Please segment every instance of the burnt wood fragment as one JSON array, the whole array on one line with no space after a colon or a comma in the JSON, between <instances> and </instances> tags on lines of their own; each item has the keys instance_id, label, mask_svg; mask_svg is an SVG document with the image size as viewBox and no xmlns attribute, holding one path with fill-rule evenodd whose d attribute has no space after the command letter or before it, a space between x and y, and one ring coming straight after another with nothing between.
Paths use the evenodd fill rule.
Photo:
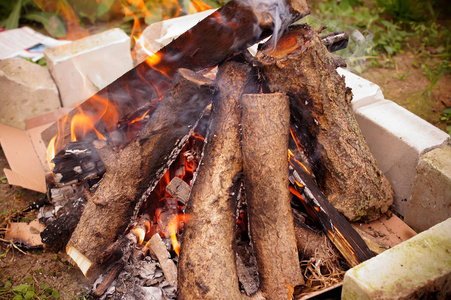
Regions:
<instances>
[{"instance_id":1,"label":"burnt wood fragment","mask_svg":"<svg viewBox=\"0 0 451 300\"><path fill-rule=\"evenodd\" d=\"M235 259L234 245L235 237L235 202L241 180L242 162L242 155L240 149L240 113L239 100L251 71L248 65L236 62L227 62L220 66L216 80L219 90L212 106L211 122L206 139L207 143L203 154L191 192L186 211L189 218L184 231L179 260L178 289L178 299L240 299L241 295L239 288Z\"/></svg>"},{"instance_id":2,"label":"burnt wood fragment","mask_svg":"<svg viewBox=\"0 0 451 300\"><path fill-rule=\"evenodd\" d=\"M67 245L79 251L93 263L98 263L102 252L119 237L124 233L128 224L134 220L141 204L162 177L172 162L177 156L191 134L197 122L201 117L204 110L212 98L215 91L212 81L189 70L181 69L175 78L169 90L147 124L134 141L121 150L111 148L104 142L94 140L94 144L107 170L94 192L88 196L88 202L79 223Z\"/></svg>"},{"instance_id":3,"label":"burnt wood fragment","mask_svg":"<svg viewBox=\"0 0 451 300\"><path fill-rule=\"evenodd\" d=\"M320 36L320 38L322 42L329 52L335 52L346 48L348 44L349 37L347 33L343 32L333 32L328 34Z\"/></svg>"},{"instance_id":4,"label":"burnt wood fragment","mask_svg":"<svg viewBox=\"0 0 451 300\"><path fill-rule=\"evenodd\" d=\"M275 94L247 94L242 97L241 104L243 108L242 119L242 142L244 179L251 236L257 259L257 264L261 279L261 290L267 299L291 299L294 287L304 282L300 269L290 202L290 198L288 174L288 143L290 118L288 97L280 93Z\"/></svg>"},{"instance_id":5,"label":"burnt wood fragment","mask_svg":"<svg viewBox=\"0 0 451 300\"><path fill-rule=\"evenodd\" d=\"M380 170L366 142L354 116L350 103L352 94L345 84L344 78L336 72L334 61L314 30L306 24L291 27L281 38L275 50L270 47L263 47L257 55L261 70L270 91L286 93L290 98L291 124L291 132L298 148L308 160L319 186L330 202L351 221L376 219L383 213L387 211L393 200L393 190L389 182Z\"/></svg>"},{"instance_id":6,"label":"burnt wood fragment","mask_svg":"<svg viewBox=\"0 0 451 300\"><path fill-rule=\"evenodd\" d=\"M55 184L58 186L81 183L85 181L100 178L105 172L105 167L97 151L92 144L92 141L86 140L69 143L65 149L56 154L52 161L55 165L53 169Z\"/></svg>"},{"instance_id":7,"label":"burnt wood fragment","mask_svg":"<svg viewBox=\"0 0 451 300\"><path fill-rule=\"evenodd\" d=\"M49 224L47 226L41 234L41 239L45 249L52 251L57 252L65 248L65 247L77 225L80 219L86 204L86 197L80 197L78 198L74 198L68 201L62 210L64 212L60 212L59 217Z\"/></svg>"}]
</instances>

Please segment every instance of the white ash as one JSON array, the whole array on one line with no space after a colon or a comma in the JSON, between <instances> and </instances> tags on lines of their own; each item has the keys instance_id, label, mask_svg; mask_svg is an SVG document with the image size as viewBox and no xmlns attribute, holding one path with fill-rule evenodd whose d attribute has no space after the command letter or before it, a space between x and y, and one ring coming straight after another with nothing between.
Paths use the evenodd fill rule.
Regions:
<instances>
[{"instance_id":1,"label":"white ash","mask_svg":"<svg viewBox=\"0 0 451 300\"><path fill-rule=\"evenodd\" d=\"M151 256L146 256L145 258L132 264L130 261L119 274L116 279L100 299L103 300L120 300L139 299L164 300L173 300L177 299L177 289L169 284L165 277L163 272L157 259ZM96 285L104 279L100 277L93 286L95 290Z\"/></svg>"}]
</instances>

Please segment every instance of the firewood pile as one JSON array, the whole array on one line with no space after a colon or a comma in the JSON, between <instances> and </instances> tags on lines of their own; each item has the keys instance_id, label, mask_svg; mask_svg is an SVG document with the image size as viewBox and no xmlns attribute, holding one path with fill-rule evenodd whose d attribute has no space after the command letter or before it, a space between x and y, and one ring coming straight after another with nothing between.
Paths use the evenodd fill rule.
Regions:
<instances>
[{"instance_id":1,"label":"firewood pile","mask_svg":"<svg viewBox=\"0 0 451 300\"><path fill-rule=\"evenodd\" d=\"M92 114L99 111L117 110L119 122L113 124L106 113L97 118L97 126L83 138L71 143L60 130L56 144L60 151L53 160L55 166L48 178L49 197L62 208L58 217L50 223L41 235L46 248L58 251L65 249L88 279L93 282L92 295L106 299L289 299L340 282L344 270L374 256L363 240L352 228L349 221L372 221L388 210L393 198L392 188L379 169L360 131L350 107L352 93L335 70L344 61L330 52L347 45L344 33L323 36L307 24L292 25L275 39L276 33L252 56L244 49L268 36L282 23L267 9L256 9L243 2L232 1L78 107L68 118L72 118L81 112ZM287 1L283 18L286 27L310 12L304 0ZM127 120L135 120L144 111L148 112L135 128ZM111 104L102 110L98 99ZM217 66L214 76L210 70Z\"/></svg>"}]
</instances>

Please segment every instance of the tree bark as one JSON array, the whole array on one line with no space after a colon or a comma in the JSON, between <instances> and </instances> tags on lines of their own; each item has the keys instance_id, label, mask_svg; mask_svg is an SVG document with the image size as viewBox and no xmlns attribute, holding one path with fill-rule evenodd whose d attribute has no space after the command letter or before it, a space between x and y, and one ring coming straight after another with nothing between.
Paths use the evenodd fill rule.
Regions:
<instances>
[{"instance_id":1,"label":"tree bark","mask_svg":"<svg viewBox=\"0 0 451 300\"><path fill-rule=\"evenodd\" d=\"M106 173L96 186L96 190L88 196L88 201L79 223L67 245L76 249L86 256L91 262L98 263L102 252L121 235L137 213L141 203L148 195L158 182L187 140L201 116L205 108L210 101L215 90L211 81L189 70L182 69L176 77L170 89L144 129L133 142L120 151L109 148L105 142L96 141L94 144L106 168Z\"/></svg>"},{"instance_id":2,"label":"tree bark","mask_svg":"<svg viewBox=\"0 0 451 300\"><path fill-rule=\"evenodd\" d=\"M219 68L216 82L219 87L219 93L213 104L212 111L212 119L206 140L207 144L202 157L192 189L186 212L189 217L183 236L183 241L180 254L178 285L178 299L237 299L241 298L235 261L235 200L241 180L242 162L242 156L240 148L240 112L239 100L250 72L249 66L236 62L227 62Z\"/></svg>"},{"instance_id":3,"label":"tree bark","mask_svg":"<svg viewBox=\"0 0 451 300\"><path fill-rule=\"evenodd\" d=\"M270 91L287 93L290 97L291 121L291 130L298 147L308 159L321 189L331 203L351 221L376 219L389 208L393 200L393 191L391 185L379 169L376 162L367 145L356 121L350 106L351 92L346 88L344 78L337 73L332 58L314 30L308 25L293 26L281 39L275 51L268 47L257 54Z\"/></svg>"},{"instance_id":4,"label":"tree bark","mask_svg":"<svg viewBox=\"0 0 451 300\"><path fill-rule=\"evenodd\" d=\"M288 173L288 164L289 110L288 97L283 94L247 94L243 96L241 102L243 107L242 124L243 138L242 142L245 189L248 202L248 212L250 227L250 232L257 258L258 269L261 277L261 289L267 299L291 299L294 290L294 286L303 283L296 244L293 221L290 203Z\"/></svg>"}]
</instances>

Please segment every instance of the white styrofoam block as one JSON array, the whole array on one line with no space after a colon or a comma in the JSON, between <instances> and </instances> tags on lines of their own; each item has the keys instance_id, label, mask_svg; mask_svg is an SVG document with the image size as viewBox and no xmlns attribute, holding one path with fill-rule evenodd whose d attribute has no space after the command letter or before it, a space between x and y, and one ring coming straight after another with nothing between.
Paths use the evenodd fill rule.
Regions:
<instances>
[{"instance_id":1,"label":"white styrofoam block","mask_svg":"<svg viewBox=\"0 0 451 300\"><path fill-rule=\"evenodd\" d=\"M48 67L60 91L63 107L75 106L87 99L122 75L133 67L133 64L130 52L130 39L125 32L118 28L116 28L78 40L66 45L45 50L45 55Z\"/></svg>"},{"instance_id":2,"label":"white styrofoam block","mask_svg":"<svg viewBox=\"0 0 451 300\"><path fill-rule=\"evenodd\" d=\"M421 154L445 144L449 140L450 136L446 133L393 102L388 100L381 100L372 104L366 105L356 109L355 114L360 127L371 150L377 161L379 166L393 186L395 193L394 206L396 211L405 217L407 201L410 197L413 183L416 173L416 167Z\"/></svg>"},{"instance_id":3,"label":"white styrofoam block","mask_svg":"<svg viewBox=\"0 0 451 300\"><path fill-rule=\"evenodd\" d=\"M417 167L417 172L412 191L412 195L408 202L405 222L417 230L423 231L438 223L443 221L451 217L451 145L433 150L422 155Z\"/></svg>"},{"instance_id":4,"label":"white styrofoam block","mask_svg":"<svg viewBox=\"0 0 451 300\"><path fill-rule=\"evenodd\" d=\"M347 271L344 278L341 299L345 300L388 299L450 299L451 294L451 218L372 258Z\"/></svg>"},{"instance_id":5,"label":"white styrofoam block","mask_svg":"<svg viewBox=\"0 0 451 300\"><path fill-rule=\"evenodd\" d=\"M380 100L384 100L384 96L380 87L372 82L365 79L342 68L337 68L337 72L341 75L345 77L346 86L352 88L353 98L351 104L354 111L360 107L371 104Z\"/></svg>"}]
</instances>

